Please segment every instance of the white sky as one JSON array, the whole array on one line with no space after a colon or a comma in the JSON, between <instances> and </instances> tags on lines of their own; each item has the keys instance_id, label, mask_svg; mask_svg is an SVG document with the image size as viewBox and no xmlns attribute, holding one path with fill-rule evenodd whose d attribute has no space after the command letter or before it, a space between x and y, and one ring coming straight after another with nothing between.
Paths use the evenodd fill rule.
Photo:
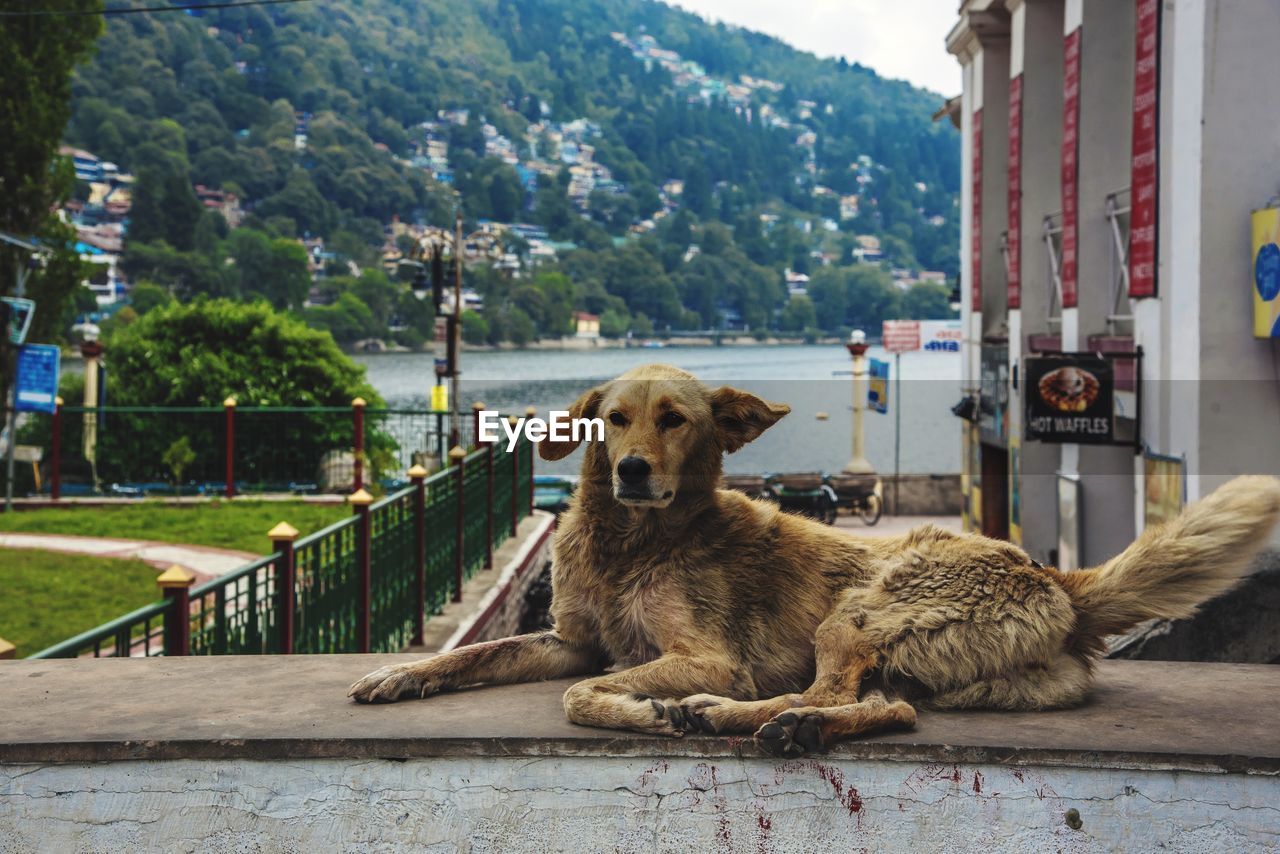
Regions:
<instances>
[{"instance_id":1,"label":"white sky","mask_svg":"<svg viewBox=\"0 0 1280 854\"><path fill-rule=\"evenodd\" d=\"M960 65L945 49L944 38L958 18L959 0L666 0L672 4L712 19L775 36L795 47L825 57L840 57L871 67L883 77L902 79L948 97L961 92Z\"/></svg>"}]
</instances>

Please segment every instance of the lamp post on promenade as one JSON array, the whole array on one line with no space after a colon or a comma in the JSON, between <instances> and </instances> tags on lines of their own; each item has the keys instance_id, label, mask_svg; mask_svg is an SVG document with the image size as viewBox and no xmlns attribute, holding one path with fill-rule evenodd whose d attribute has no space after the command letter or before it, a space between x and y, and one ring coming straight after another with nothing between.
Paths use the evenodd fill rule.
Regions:
<instances>
[{"instance_id":1,"label":"lamp post on promenade","mask_svg":"<svg viewBox=\"0 0 1280 854\"><path fill-rule=\"evenodd\" d=\"M850 341L845 345L852 358L853 366L852 372L853 418L852 458L844 467L843 472L854 474L864 474L873 473L874 469L866 458L864 440L864 417L867 393L866 388L867 366L866 353L869 348L863 330L853 330L850 335Z\"/></svg>"}]
</instances>

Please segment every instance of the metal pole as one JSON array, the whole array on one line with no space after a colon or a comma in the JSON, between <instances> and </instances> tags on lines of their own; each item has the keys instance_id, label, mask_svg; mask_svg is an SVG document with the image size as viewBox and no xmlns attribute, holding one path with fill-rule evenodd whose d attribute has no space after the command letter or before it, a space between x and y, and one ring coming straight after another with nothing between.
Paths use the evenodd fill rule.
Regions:
<instances>
[{"instance_id":1,"label":"metal pole","mask_svg":"<svg viewBox=\"0 0 1280 854\"><path fill-rule=\"evenodd\" d=\"M895 354L895 397L897 398L895 411L894 494L894 516L900 515L899 493L900 477L900 450L901 416L903 405L901 389L901 352Z\"/></svg>"},{"instance_id":2,"label":"metal pole","mask_svg":"<svg viewBox=\"0 0 1280 854\"><path fill-rule=\"evenodd\" d=\"M61 476L61 463L60 465L62 434L63 400L60 396L55 398L55 409L52 421L51 455L50 466L51 475L50 480L50 491L51 499L55 501L60 500Z\"/></svg>"},{"instance_id":3,"label":"metal pole","mask_svg":"<svg viewBox=\"0 0 1280 854\"><path fill-rule=\"evenodd\" d=\"M234 397L228 397L224 400L225 422L225 478L224 493L226 498L233 498L235 494L234 479L234 454L235 414L237 403Z\"/></svg>"},{"instance_id":4,"label":"metal pole","mask_svg":"<svg viewBox=\"0 0 1280 854\"><path fill-rule=\"evenodd\" d=\"M413 511L414 523L414 583L415 599L413 645L422 645L424 641L425 607L426 602L425 525L425 480L428 472L422 465L415 465L407 471L414 487Z\"/></svg>"},{"instance_id":5,"label":"metal pole","mask_svg":"<svg viewBox=\"0 0 1280 854\"><path fill-rule=\"evenodd\" d=\"M369 493L362 489L352 494L348 500L359 518L357 531L358 606L356 632L357 653L369 653L371 649L371 542L370 505L373 499Z\"/></svg>"},{"instance_id":6,"label":"metal pole","mask_svg":"<svg viewBox=\"0 0 1280 854\"><path fill-rule=\"evenodd\" d=\"M456 497L454 565L454 583L453 602L461 602L463 595L465 552L464 526L465 522L465 461L466 453L464 449L456 445L449 451L449 461L454 470Z\"/></svg>"},{"instance_id":7,"label":"metal pole","mask_svg":"<svg viewBox=\"0 0 1280 854\"><path fill-rule=\"evenodd\" d=\"M165 598L169 600L169 606L164 615L164 652L167 657L190 655L190 589L195 580L195 575L175 564L159 576L156 581ZM124 647L124 654L128 656L130 643L125 642Z\"/></svg>"},{"instance_id":8,"label":"metal pole","mask_svg":"<svg viewBox=\"0 0 1280 854\"><path fill-rule=\"evenodd\" d=\"M353 418L353 491L363 489L363 468L365 443L364 414L366 402L363 398L357 397L352 400Z\"/></svg>"},{"instance_id":9,"label":"metal pole","mask_svg":"<svg viewBox=\"0 0 1280 854\"><path fill-rule=\"evenodd\" d=\"M452 414L451 437L451 446L462 445L460 411L460 359L461 335L463 246L462 245L462 215L460 209L455 214L455 240L454 244L455 282L454 322L452 331L455 361L451 367L451 399L450 406Z\"/></svg>"},{"instance_id":10,"label":"metal pole","mask_svg":"<svg viewBox=\"0 0 1280 854\"><path fill-rule=\"evenodd\" d=\"M16 388L17 348L10 343L7 354L6 375L9 381L6 398L6 429L8 440L6 465L7 471L4 509L6 513L12 512L12 503L16 437ZM16 271L15 297L21 298L25 295L26 279L30 272L29 267L18 263ZM7 337L9 329L5 328L2 333Z\"/></svg>"},{"instance_id":11,"label":"metal pole","mask_svg":"<svg viewBox=\"0 0 1280 854\"><path fill-rule=\"evenodd\" d=\"M8 441L6 456L6 462L5 513L12 512L13 484L15 465L16 425L16 370L12 369L8 372L11 378L7 399L6 426ZM16 359L11 359L11 364L16 364Z\"/></svg>"},{"instance_id":12,"label":"metal pole","mask_svg":"<svg viewBox=\"0 0 1280 854\"><path fill-rule=\"evenodd\" d=\"M294 644L296 601L296 569L294 553L294 542L300 534L298 530L283 520L268 532L273 548L280 556L275 566L275 592L278 597L276 607L279 654L294 654Z\"/></svg>"}]
</instances>

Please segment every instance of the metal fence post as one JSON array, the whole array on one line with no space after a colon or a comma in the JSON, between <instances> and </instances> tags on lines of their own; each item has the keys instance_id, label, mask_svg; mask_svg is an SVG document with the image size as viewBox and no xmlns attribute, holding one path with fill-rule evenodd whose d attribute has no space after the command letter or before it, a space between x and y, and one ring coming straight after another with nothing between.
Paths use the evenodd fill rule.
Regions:
<instances>
[{"instance_id":1,"label":"metal fence post","mask_svg":"<svg viewBox=\"0 0 1280 854\"><path fill-rule=\"evenodd\" d=\"M224 401L226 435L225 444L225 482L224 493L226 498L232 498L235 494L234 480L235 412L237 403L234 397L229 396Z\"/></svg>"},{"instance_id":2,"label":"metal fence post","mask_svg":"<svg viewBox=\"0 0 1280 854\"><path fill-rule=\"evenodd\" d=\"M278 599L277 612L277 628L279 632L279 654L292 654L294 650L294 633L296 598L295 589L295 579L296 573L294 553L294 542L299 535L298 530L283 520L268 532L273 548L280 556L275 565L275 586Z\"/></svg>"},{"instance_id":3,"label":"metal fence post","mask_svg":"<svg viewBox=\"0 0 1280 854\"><path fill-rule=\"evenodd\" d=\"M357 567L359 582L359 597L357 619L357 651L361 653L371 652L371 532L369 507L373 500L371 494L360 488L347 498L359 520L357 527Z\"/></svg>"},{"instance_id":4,"label":"metal fence post","mask_svg":"<svg viewBox=\"0 0 1280 854\"><path fill-rule=\"evenodd\" d=\"M475 401L472 405L472 428L473 432L471 446L473 448L478 447L482 444L480 437L480 413L484 410L485 406L483 402Z\"/></svg>"},{"instance_id":5,"label":"metal fence post","mask_svg":"<svg viewBox=\"0 0 1280 854\"><path fill-rule=\"evenodd\" d=\"M55 501L60 500L61 473L62 416L63 398L55 396L55 409L52 417L51 432L50 489L51 499Z\"/></svg>"},{"instance_id":6,"label":"metal fence post","mask_svg":"<svg viewBox=\"0 0 1280 854\"><path fill-rule=\"evenodd\" d=\"M494 509L494 496L493 443L482 441L480 431L480 414L485 408L483 402L476 402L472 404L473 412L473 418L474 440L477 447L485 448L486 486L486 540L484 569L491 569L493 565Z\"/></svg>"},{"instance_id":7,"label":"metal fence post","mask_svg":"<svg viewBox=\"0 0 1280 854\"><path fill-rule=\"evenodd\" d=\"M364 419L366 402L362 397L357 397L352 400L353 418L353 491L361 490L364 486L363 475L365 448L365 438Z\"/></svg>"},{"instance_id":8,"label":"metal fence post","mask_svg":"<svg viewBox=\"0 0 1280 854\"><path fill-rule=\"evenodd\" d=\"M528 486L527 502L528 513L532 514L534 507L534 465L535 449L532 441L527 441L529 457L528 462L529 485ZM526 410L526 418L533 418L537 413L537 409L530 405Z\"/></svg>"},{"instance_id":9,"label":"metal fence post","mask_svg":"<svg viewBox=\"0 0 1280 854\"><path fill-rule=\"evenodd\" d=\"M510 511L510 535L514 538L517 534L519 515L519 442L509 451L512 464L511 470ZM513 415L508 417L508 421L514 429L519 419Z\"/></svg>"},{"instance_id":10,"label":"metal fence post","mask_svg":"<svg viewBox=\"0 0 1280 854\"><path fill-rule=\"evenodd\" d=\"M466 452L461 446L455 445L449 452L449 463L455 468L456 510L454 567L455 579L455 589L452 598L454 602L462 602L465 557L464 550L465 502L465 462Z\"/></svg>"},{"instance_id":11,"label":"metal fence post","mask_svg":"<svg viewBox=\"0 0 1280 854\"><path fill-rule=\"evenodd\" d=\"M425 608L426 600L426 573L425 550L426 543L425 524L425 479L427 475L426 469L420 465L413 465L407 473L415 489L413 505L415 594L414 631L411 643L418 646L424 643Z\"/></svg>"},{"instance_id":12,"label":"metal fence post","mask_svg":"<svg viewBox=\"0 0 1280 854\"><path fill-rule=\"evenodd\" d=\"M190 609L190 588L195 580L195 575L178 565L173 565L158 577L156 581L164 597L170 601L164 617L164 651L166 656L186 656L190 654L190 635L189 631ZM129 652L126 644L126 655Z\"/></svg>"}]
</instances>

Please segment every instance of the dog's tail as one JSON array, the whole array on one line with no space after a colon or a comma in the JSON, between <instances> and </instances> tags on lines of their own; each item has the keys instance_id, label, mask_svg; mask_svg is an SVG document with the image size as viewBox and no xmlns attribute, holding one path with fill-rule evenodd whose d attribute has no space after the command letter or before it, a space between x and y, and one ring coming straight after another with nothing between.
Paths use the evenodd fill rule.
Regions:
<instances>
[{"instance_id":1,"label":"dog's tail","mask_svg":"<svg viewBox=\"0 0 1280 854\"><path fill-rule=\"evenodd\" d=\"M1149 528L1125 551L1098 568L1062 574L1062 579L1077 609L1077 627L1073 637L1073 648L1090 655L1102 652L1106 636L1120 633L1148 619L1178 619L1192 616L1200 604L1231 589L1246 573L1253 556L1262 548L1280 518L1280 480L1267 476L1245 476L1232 480L1164 525Z\"/></svg>"}]
</instances>

